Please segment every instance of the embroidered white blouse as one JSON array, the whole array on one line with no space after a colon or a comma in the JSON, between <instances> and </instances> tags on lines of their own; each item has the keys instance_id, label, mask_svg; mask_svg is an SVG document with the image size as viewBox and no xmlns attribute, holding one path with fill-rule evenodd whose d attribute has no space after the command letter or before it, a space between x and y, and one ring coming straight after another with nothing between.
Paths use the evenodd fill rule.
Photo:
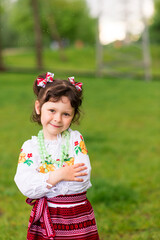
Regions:
<instances>
[{"instance_id":1,"label":"embroidered white blouse","mask_svg":"<svg viewBox=\"0 0 160 240\"><path fill-rule=\"evenodd\" d=\"M59 168L58 164L59 162L61 147L61 141L62 139L60 134L58 135L57 140L45 140L45 146L48 153L53 157L51 158L56 160L56 165L46 161L45 164L40 161L42 161L38 150L38 146L37 137L33 136L30 140L28 140L23 144L20 155L16 174L14 179L19 189L25 196L33 199L37 199L46 196L50 198L60 195L80 193L85 191L91 187L90 176L91 171L91 167L87 149L86 149L82 135L78 131L74 131L69 128L70 134L70 140L69 157L65 160L64 165L72 165L78 163L84 163L87 168L87 175L82 177L84 181L83 182L69 181L62 181L57 184L48 190L46 181L49 176L49 171L54 171Z\"/></svg>"}]
</instances>

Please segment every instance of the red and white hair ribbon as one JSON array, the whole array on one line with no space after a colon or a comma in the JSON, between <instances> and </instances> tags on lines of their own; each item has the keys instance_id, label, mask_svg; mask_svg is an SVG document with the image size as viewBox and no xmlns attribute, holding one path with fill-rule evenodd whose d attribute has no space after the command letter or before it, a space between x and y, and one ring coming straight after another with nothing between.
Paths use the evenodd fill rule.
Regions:
<instances>
[{"instance_id":1,"label":"red and white hair ribbon","mask_svg":"<svg viewBox=\"0 0 160 240\"><path fill-rule=\"evenodd\" d=\"M37 78L37 86L39 86L43 88L45 88L47 82L53 82L54 78L53 80L54 76L54 73L47 72L46 75L45 79L41 78Z\"/></svg>"},{"instance_id":2,"label":"red and white hair ribbon","mask_svg":"<svg viewBox=\"0 0 160 240\"><path fill-rule=\"evenodd\" d=\"M74 76L70 77L68 77L68 79L72 85L74 85L78 91L81 91L82 89L82 83L80 82L76 83L74 79Z\"/></svg>"}]
</instances>

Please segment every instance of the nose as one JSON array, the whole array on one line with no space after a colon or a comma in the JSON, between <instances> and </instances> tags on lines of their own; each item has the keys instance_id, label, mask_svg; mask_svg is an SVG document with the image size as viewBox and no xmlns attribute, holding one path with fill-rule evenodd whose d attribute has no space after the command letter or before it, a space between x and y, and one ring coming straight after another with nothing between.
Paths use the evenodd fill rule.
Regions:
<instances>
[{"instance_id":1,"label":"nose","mask_svg":"<svg viewBox=\"0 0 160 240\"><path fill-rule=\"evenodd\" d=\"M61 122L61 114L58 113L54 115L54 120L57 122Z\"/></svg>"}]
</instances>

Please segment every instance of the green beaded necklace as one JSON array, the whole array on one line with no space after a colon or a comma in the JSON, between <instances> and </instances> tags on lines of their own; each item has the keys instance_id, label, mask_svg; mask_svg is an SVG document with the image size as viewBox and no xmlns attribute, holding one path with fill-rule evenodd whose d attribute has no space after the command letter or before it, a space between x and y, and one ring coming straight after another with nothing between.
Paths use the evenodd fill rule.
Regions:
<instances>
[{"instance_id":1,"label":"green beaded necklace","mask_svg":"<svg viewBox=\"0 0 160 240\"><path fill-rule=\"evenodd\" d=\"M38 134L38 146L41 159L41 163L43 164L47 163L52 164L56 164L57 166L57 161L53 159L52 159L51 155L49 155L46 149L44 141L44 137L43 130L40 130ZM60 162L58 164L59 167L62 167L65 159L69 157L68 151L69 153L69 148L70 132L67 130L66 130L62 133L61 137L62 137L61 151L60 158Z\"/></svg>"}]
</instances>

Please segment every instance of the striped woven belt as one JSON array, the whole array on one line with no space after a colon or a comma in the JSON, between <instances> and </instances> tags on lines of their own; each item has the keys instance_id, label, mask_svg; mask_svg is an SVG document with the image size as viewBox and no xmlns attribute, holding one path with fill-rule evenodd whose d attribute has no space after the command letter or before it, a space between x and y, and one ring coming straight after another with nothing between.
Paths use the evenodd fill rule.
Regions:
<instances>
[{"instance_id":1,"label":"striped woven belt","mask_svg":"<svg viewBox=\"0 0 160 240\"><path fill-rule=\"evenodd\" d=\"M78 194L64 195L60 195L53 198L49 198L45 197L35 200L28 198L26 199L26 203L32 206L33 206L32 213L31 211L31 216L28 228L28 232L29 231L32 225L38 221L41 220L42 223L43 221L43 227L46 231L47 236L49 239L53 239L55 237L55 233L53 225L51 219L48 206L48 202L58 204L65 204L80 203L86 200L86 192L85 192Z\"/></svg>"}]
</instances>

